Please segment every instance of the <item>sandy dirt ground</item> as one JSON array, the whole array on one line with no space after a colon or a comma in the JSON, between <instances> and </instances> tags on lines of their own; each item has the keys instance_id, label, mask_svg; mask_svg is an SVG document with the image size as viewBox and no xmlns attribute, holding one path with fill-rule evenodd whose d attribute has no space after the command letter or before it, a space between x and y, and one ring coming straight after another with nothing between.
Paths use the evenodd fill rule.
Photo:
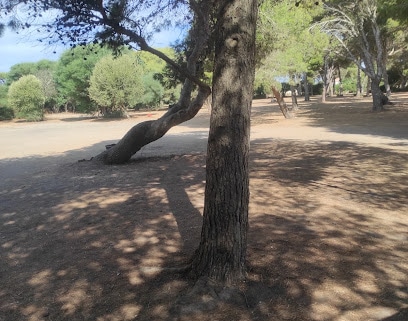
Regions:
<instances>
[{"instance_id":1,"label":"sandy dirt ground","mask_svg":"<svg viewBox=\"0 0 408 321\"><path fill-rule=\"evenodd\" d=\"M331 98L327 103L302 102L296 119L284 120L276 103L265 100L254 101L252 114L250 227L248 249L248 279L239 287L240 295L220 295L216 301L203 295L199 308L179 300L192 286L190 280L171 269L186 262L198 245L204 200L206 142L209 123L209 111L205 108L192 120L171 130L165 137L143 148L130 163L120 166L100 166L77 160L90 158L118 139L134 124L161 115L161 111L133 113L131 119L110 121L69 114L47 116L47 121L39 123L0 122L0 321L69 320L123 321L128 320L178 320L363 321L408 321L408 94L395 94L393 98L394 104L382 113L371 113L369 99L360 100L350 97Z\"/></svg>"}]
</instances>

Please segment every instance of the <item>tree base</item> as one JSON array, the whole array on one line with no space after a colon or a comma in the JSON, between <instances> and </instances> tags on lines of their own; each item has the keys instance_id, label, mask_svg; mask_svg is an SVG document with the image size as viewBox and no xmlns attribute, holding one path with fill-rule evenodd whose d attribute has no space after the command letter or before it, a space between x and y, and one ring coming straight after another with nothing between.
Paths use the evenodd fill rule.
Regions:
<instances>
[{"instance_id":1,"label":"tree base","mask_svg":"<svg viewBox=\"0 0 408 321\"><path fill-rule=\"evenodd\" d=\"M178 299L173 306L172 310L173 314L179 317L188 316L192 317L196 315L213 311L218 308L223 304L232 304L238 306L243 306L247 305L246 301L245 294L237 288L233 287L226 287L215 282L207 278L200 278L189 291Z\"/></svg>"}]
</instances>

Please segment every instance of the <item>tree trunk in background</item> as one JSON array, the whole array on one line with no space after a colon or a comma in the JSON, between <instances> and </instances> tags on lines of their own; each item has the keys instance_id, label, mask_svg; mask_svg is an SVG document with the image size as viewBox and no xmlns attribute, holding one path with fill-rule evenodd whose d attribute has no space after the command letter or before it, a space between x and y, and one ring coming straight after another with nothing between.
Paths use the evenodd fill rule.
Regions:
<instances>
[{"instance_id":1,"label":"tree trunk in background","mask_svg":"<svg viewBox=\"0 0 408 321\"><path fill-rule=\"evenodd\" d=\"M304 73L304 89L305 101L310 101L309 85L307 75L307 73Z\"/></svg>"},{"instance_id":2,"label":"tree trunk in background","mask_svg":"<svg viewBox=\"0 0 408 321\"><path fill-rule=\"evenodd\" d=\"M280 109L282 113L286 119L290 119L295 117L294 113L288 108L284 100L277 89L273 86L271 88L274 95L279 105Z\"/></svg>"},{"instance_id":3,"label":"tree trunk in background","mask_svg":"<svg viewBox=\"0 0 408 321\"><path fill-rule=\"evenodd\" d=\"M339 66L337 66L339 78L339 96L343 96L343 86L342 82L341 71Z\"/></svg>"},{"instance_id":4,"label":"tree trunk in background","mask_svg":"<svg viewBox=\"0 0 408 321\"><path fill-rule=\"evenodd\" d=\"M361 98L362 96L362 91L361 74L361 69L359 68L357 68L357 74L356 95L357 98ZM361 61L358 62L361 64Z\"/></svg>"},{"instance_id":5,"label":"tree trunk in background","mask_svg":"<svg viewBox=\"0 0 408 321\"><path fill-rule=\"evenodd\" d=\"M332 78L332 75L331 75L329 76L328 77L328 95L331 97L335 96L334 95L334 82ZM329 70L330 72L330 69Z\"/></svg>"},{"instance_id":6,"label":"tree trunk in background","mask_svg":"<svg viewBox=\"0 0 408 321\"><path fill-rule=\"evenodd\" d=\"M327 69L327 83L328 93L330 97L333 97L334 95L334 73L335 67L332 65L330 65Z\"/></svg>"},{"instance_id":7,"label":"tree trunk in background","mask_svg":"<svg viewBox=\"0 0 408 321\"><path fill-rule=\"evenodd\" d=\"M371 88L372 85L371 84L371 78L369 77L367 77L367 80L366 93L367 98L370 94Z\"/></svg>"},{"instance_id":8,"label":"tree trunk in background","mask_svg":"<svg viewBox=\"0 0 408 321\"><path fill-rule=\"evenodd\" d=\"M258 5L256 0L224 0L215 2L218 10L215 46L215 62L213 78L213 95L207 156L205 199L201 240L199 246L192 259L191 272L196 277L208 277L220 283L233 283L244 278L246 274L245 264L246 258L248 219L249 191L249 173L248 160L249 154L250 116L253 93L253 85L255 66L255 33Z\"/></svg>"},{"instance_id":9,"label":"tree trunk in background","mask_svg":"<svg viewBox=\"0 0 408 321\"><path fill-rule=\"evenodd\" d=\"M389 97L391 96L391 90L389 82L388 74L385 68L384 70L383 79L386 92L386 96Z\"/></svg>"},{"instance_id":10,"label":"tree trunk in background","mask_svg":"<svg viewBox=\"0 0 408 321\"><path fill-rule=\"evenodd\" d=\"M325 56L324 58L324 62L323 79L322 97L322 103L324 103L326 102L327 90L327 56Z\"/></svg>"},{"instance_id":11,"label":"tree trunk in background","mask_svg":"<svg viewBox=\"0 0 408 321\"><path fill-rule=\"evenodd\" d=\"M298 106L296 91L297 91L295 86L294 85L290 85L291 94L292 108L292 109L296 111L297 110L299 109Z\"/></svg>"},{"instance_id":12,"label":"tree trunk in background","mask_svg":"<svg viewBox=\"0 0 408 321\"><path fill-rule=\"evenodd\" d=\"M383 106L387 99L385 95L382 92L380 88L380 80L377 78L373 79L371 79L371 92L373 100L373 111L381 111L385 108Z\"/></svg>"}]
</instances>

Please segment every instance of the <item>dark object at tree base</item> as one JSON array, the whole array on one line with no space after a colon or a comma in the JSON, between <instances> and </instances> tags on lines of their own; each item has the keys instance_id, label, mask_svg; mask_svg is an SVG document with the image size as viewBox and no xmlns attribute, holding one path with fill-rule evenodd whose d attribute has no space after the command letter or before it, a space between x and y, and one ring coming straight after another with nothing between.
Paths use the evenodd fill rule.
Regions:
<instances>
[{"instance_id":1,"label":"dark object at tree base","mask_svg":"<svg viewBox=\"0 0 408 321\"><path fill-rule=\"evenodd\" d=\"M389 100L387 96L385 95L384 94L381 98L382 104L384 105L388 104Z\"/></svg>"},{"instance_id":2,"label":"dark object at tree base","mask_svg":"<svg viewBox=\"0 0 408 321\"><path fill-rule=\"evenodd\" d=\"M107 144L109 145L105 145L106 150L110 149L111 148L117 144Z\"/></svg>"}]
</instances>

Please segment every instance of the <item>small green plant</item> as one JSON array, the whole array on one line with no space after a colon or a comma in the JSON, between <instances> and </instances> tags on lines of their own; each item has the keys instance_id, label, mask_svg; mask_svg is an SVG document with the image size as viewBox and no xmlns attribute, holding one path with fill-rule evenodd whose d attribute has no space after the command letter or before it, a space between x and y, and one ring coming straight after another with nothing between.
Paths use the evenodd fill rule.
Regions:
<instances>
[{"instance_id":1,"label":"small green plant","mask_svg":"<svg viewBox=\"0 0 408 321\"><path fill-rule=\"evenodd\" d=\"M44 117L44 110L43 110L45 99L41 82L39 79L32 75L27 75L12 83L9 88L8 95L8 104L14 111L16 117L22 119L29 121L41 121Z\"/></svg>"}]
</instances>

